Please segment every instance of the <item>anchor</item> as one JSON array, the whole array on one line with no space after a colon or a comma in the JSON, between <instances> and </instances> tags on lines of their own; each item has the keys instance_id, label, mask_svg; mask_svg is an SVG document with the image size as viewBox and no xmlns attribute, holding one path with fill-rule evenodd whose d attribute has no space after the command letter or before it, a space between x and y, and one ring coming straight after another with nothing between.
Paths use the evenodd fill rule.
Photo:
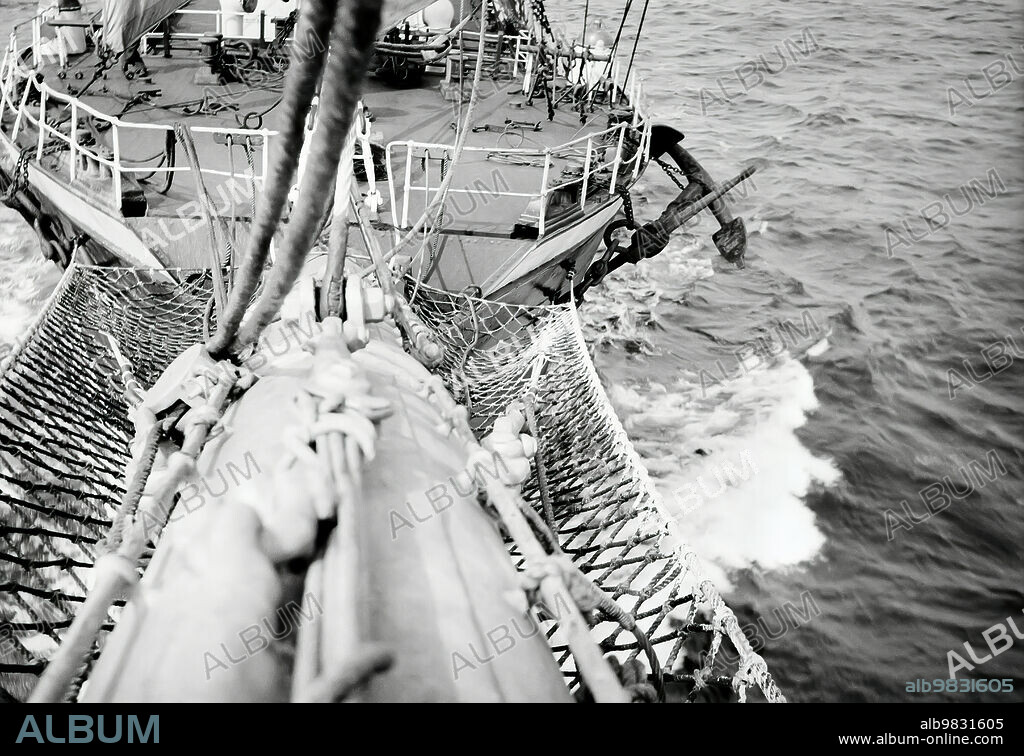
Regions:
<instances>
[{"instance_id":1,"label":"anchor","mask_svg":"<svg viewBox=\"0 0 1024 756\"><path fill-rule=\"evenodd\" d=\"M628 220L619 219L607 227L604 237L606 252L600 259L591 264L582 282L573 289L573 295L579 303L588 289L602 281L604 277L628 263L633 264L656 255L665 249L672 232L704 210L721 204L721 198L756 172L756 168L749 167L733 178L715 187L711 192L705 193L704 186L693 181L669 205L660 218L638 229L631 229ZM713 236L720 252L726 259L742 268L745 249L745 229L742 219L732 219ZM565 294L554 301L560 304L568 301L569 295ZM653 246L647 245L651 241L655 242ZM644 243L639 239L642 234Z\"/></svg>"},{"instance_id":2,"label":"anchor","mask_svg":"<svg viewBox=\"0 0 1024 756\"><path fill-rule=\"evenodd\" d=\"M685 137L677 129L663 125L655 125L651 134L651 160L657 160L666 154L671 156L688 183L669 204L658 219L638 228L633 223L627 206L627 219L616 220L607 227L604 236L606 252L591 264L579 285L573 288L573 294L579 302L586 290L599 283L610 273L625 265L656 256L666 248L673 232L705 209L709 209L720 227L711 237L723 259L743 269L746 249L746 228L742 218L734 218L722 198L756 171L749 167L728 182L717 184L699 162L678 143ZM566 294L558 299L563 302L569 300Z\"/></svg>"},{"instance_id":3,"label":"anchor","mask_svg":"<svg viewBox=\"0 0 1024 756\"><path fill-rule=\"evenodd\" d=\"M688 181L688 185L670 205L659 220L644 227L645 231L666 231L668 235L686 220L679 221L678 225L669 228L673 218L684 210L684 202L692 202L696 198L708 196L716 191L717 186L709 173L680 143L685 135L670 126L657 125L652 128L651 141L651 159L656 160L667 154L671 157ZM721 228L712 235L712 240L722 257L742 268L746 247L746 228L742 218L733 218L731 212L721 198L726 192L720 192L708 207ZM654 237L661 246L653 252L645 250L647 258L663 251L668 242L668 236L663 233ZM753 174L751 169L745 176L730 187L730 189Z\"/></svg>"}]
</instances>

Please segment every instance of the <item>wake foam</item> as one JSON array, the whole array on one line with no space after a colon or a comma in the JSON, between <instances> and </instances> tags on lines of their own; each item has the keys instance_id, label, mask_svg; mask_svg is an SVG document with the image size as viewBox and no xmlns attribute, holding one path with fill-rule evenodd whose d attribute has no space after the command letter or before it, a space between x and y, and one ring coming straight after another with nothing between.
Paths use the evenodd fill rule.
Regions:
<instances>
[{"instance_id":1,"label":"wake foam","mask_svg":"<svg viewBox=\"0 0 1024 756\"><path fill-rule=\"evenodd\" d=\"M650 383L645 377L608 387L609 396L664 499L667 508L719 587L730 588L729 573L748 567L777 571L814 559L826 541L804 499L814 486L829 486L841 477L833 462L813 456L795 434L818 405L810 372L799 360L785 352L755 368L702 388L698 373L686 373L671 384ZM673 280L681 290L713 274L710 259L687 257L694 249L673 248L670 259L671 277L648 263L609 280L581 312L588 340L657 355L658 303L675 297L660 282ZM817 358L829 348L827 336L803 351L808 358Z\"/></svg>"},{"instance_id":2,"label":"wake foam","mask_svg":"<svg viewBox=\"0 0 1024 756\"><path fill-rule=\"evenodd\" d=\"M0 222L0 287L0 357L23 335L26 328L33 320L60 277L60 272L57 267L42 257L33 233L20 221L3 218Z\"/></svg>"}]
</instances>

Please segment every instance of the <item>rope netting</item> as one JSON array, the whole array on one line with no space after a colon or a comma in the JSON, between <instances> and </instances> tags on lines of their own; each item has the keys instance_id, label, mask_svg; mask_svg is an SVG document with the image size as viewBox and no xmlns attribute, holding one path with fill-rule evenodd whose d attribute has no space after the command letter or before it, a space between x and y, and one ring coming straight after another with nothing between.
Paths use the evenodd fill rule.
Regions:
<instances>
[{"instance_id":1,"label":"rope netting","mask_svg":"<svg viewBox=\"0 0 1024 756\"><path fill-rule=\"evenodd\" d=\"M134 429L128 417L119 368L104 334L112 335L143 387L149 388L176 355L202 338L203 314L212 289L209 273L171 272L158 275L142 270L74 266L66 272L43 313L0 366L0 690L23 700L70 624L90 585L89 573L124 493L124 476Z\"/></svg>"},{"instance_id":2,"label":"rope netting","mask_svg":"<svg viewBox=\"0 0 1024 756\"><path fill-rule=\"evenodd\" d=\"M751 650L733 614L702 574L694 554L679 539L643 466L605 395L586 347L574 307L514 307L421 286L413 299L413 308L446 348L439 372L456 398L469 406L474 433L482 438L511 403L527 401L533 410L539 445L536 469L523 494L529 503L552 516L560 547L577 568L634 620L641 633L628 632L612 616L595 617L594 633L603 650L623 663L649 662L653 649L669 699L746 700L749 692L770 701L784 700L760 657ZM178 353L202 339L204 313L213 290L209 272L172 271L161 275L143 270L72 266L38 319L0 367L0 694L25 699L91 586L89 573L124 494L124 480L133 433L116 358L102 336L112 336L143 388L149 388ZM578 689L581 680L555 621L546 624L550 642L570 686ZM104 630L113 627L115 608Z\"/></svg>"},{"instance_id":3,"label":"rope netting","mask_svg":"<svg viewBox=\"0 0 1024 756\"><path fill-rule=\"evenodd\" d=\"M561 549L582 573L632 617L655 651L669 698L692 700L747 700L750 691L772 702L784 700L760 656L753 652L736 619L699 566L696 556L676 533L675 526L605 394L589 354L574 306L521 308L420 286L412 302L417 313L445 345L445 358L439 370L455 397L470 406L473 431L482 436L513 401L527 401L535 406L538 452L534 475L524 490L524 498L540 512L549 510ZM610 616L593 627L601 648L624 664L648 659L643 643ZM553 650L571 687L578 687L581 679L553 620L547 630Z\"/></svg>"}]
</instances>

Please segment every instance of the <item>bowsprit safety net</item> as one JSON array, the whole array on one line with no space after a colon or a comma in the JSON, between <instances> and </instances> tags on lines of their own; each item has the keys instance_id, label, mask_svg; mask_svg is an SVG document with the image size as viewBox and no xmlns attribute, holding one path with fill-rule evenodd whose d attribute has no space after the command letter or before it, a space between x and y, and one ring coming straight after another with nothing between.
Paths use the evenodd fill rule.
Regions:
<instances>
[{"instance_id":1,"label":"bowsprit safety net","mask_svg":"<svg viewBox=\"0 0 1024 756\"><path fill-rule=\"evenodd\" d=\"M533 474L523 493L555 534L549 549L562 553L612 602L589 613L594 636L638 699L785 701L760 656L752 651L732 612L702 573L695 554L682 542L603 390L587 349L574 306L520 308L420 286L410 298L416 312L446 349L438 371L455 397L469 408L473 430L481 439L512 403L524 404L538 448ZM88 591L91 567L102 551L122 499L133 434L118 351L143 389L151 386L179 352L202 340L213 285L208 271L152 271L72 265L38 319L0 368L0 695L23 700L56 649ZM573 660L558 630L557 607L548 607L545 625L549 642L571 689L582 685ZM105 631L114 627L122 600L109 613ZM89 674L87 660L71 698ZM520 555L510 546L511 557L521 565Z\"/></svg>"},{"instance_id":2,"label":"bowsprit safety net","mask_svg":"<svg viewBox=\"0 0 1024 756\"><path fill-rule=\"evenodd\" d=\"M113 337L143 388L150 387L177 354L202 338L202 324L212 285L208 272L167 271L159 273L133 269L75 266L68 269L38 320L4 361L0 376L0 693L24 700L87 594L90 572L124 494L124 479L134 428L128 416L120 370L106 335Z\"/></svg>"},{"instance_id":3,"label":"bowsprit safety net","mask_svg":"<svg viewBox=\"0 0 1024 756\"><path fill-rule=\"evenodd\" d=\"M745 700L751 688L770 702L785 701L761 657L753 652L734 615L702 572L696 556L678 534L602 387L585 342L574 305L534 307L508 305L410 284L409 291L413 308L446 347L440 370L454 396L469 407L474 432L482 436L513 401L525 404L539 448L533 475L523 494L548 521L561 549L584 575L618 605L617 618L602 611L592 630L604 650L624 664L641 660L667 696L692 700ZM547 627L553 650L571 686L580 685L576 669L553 620ZM723 644L731 647L730 653L721 653ZM634 622L638 633L627 630Z\"/></svg>"}]
</instances>

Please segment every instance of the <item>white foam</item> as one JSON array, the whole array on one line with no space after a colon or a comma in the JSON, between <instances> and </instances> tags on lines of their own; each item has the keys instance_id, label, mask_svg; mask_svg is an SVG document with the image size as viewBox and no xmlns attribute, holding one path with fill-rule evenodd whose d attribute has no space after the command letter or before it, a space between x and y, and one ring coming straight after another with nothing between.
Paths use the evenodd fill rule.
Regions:
<instances>
[{"instance_id":1,"label":"white foam","mask_svg":"<svg viewBox=\"0 0 1024 756\"><path fill-rule=\"evenodd\" d=\"M0 247L0 345L10 345L16 342L37 315L42 303L60 275L56 267L41 256L33 232L21 222L0 218L0 237L4 240Z\"/></svg>"},{"instance_id":2,"label":"white foam","mask_svg":"<svg viewBox=\"0 0 1024 756\"><path fill-rule=\"evenodd\" d=\"M727 589L729 571L752 566L777 570L812 560L826 542L804 498L813 485L837 482L839 473L831 462L814 457L794 434L817 404L810 374L800 362L784 356L767 368L756 370L723 384L708 399L701 398L699 385L690 377L669 388L657 386L642 391L617 385L609 392L626 428L647 463L669 511L718 584Z\"/></svg>"},{"instance_id":3,"label":"white foam","mask_svg":"<svg viewBox=\"0 0 1024 756\"><path fill-rule=\"evenodd\" d=\"M805 354L810 357L818 357L825 353L830 346L827 337L825 337L818 342L807 349Z\"/></svg>"},{"instance_id":4,"label":"white foam","mask_svg":"<svg viewBox=\"0 0 1024 756\"><path fill-rule=\"evenodd\" d=\"M586 305L579 311L588 342L601 346L608 345L650 355L659 354L653 339L653 330L660 325L657 318L658 305L664 300L682 303L695 282L714 275L712 260L695 255L705 244L701 239L686 232L676 232L664 252L656 258L638 265L621 268L588 293Z\"/></svg>"},{"instance_id":5,"label":"white foam","mask_svg":"<svg viewBox=\"0 0 1024 756\"><path fill-rule=\"evenodd\" d=\"M813 486L834 484L841 475L830 461L815 457L802 445L795 432L817 406L811 374L798 360L786 353L750 371L702 387L697 373L684 375L672 385L643 383L610 386L609 396L663 496L668 509L718 585L727 590L731 571L753 566L773 570L790 568L815 558L826 541L804 499ZM612 276L581 312L589 340L631 344L656 355L655 328L659 303L714 273L710 259L697 256L701 243L677 239L660 258ZM804 351L808 357L818 357L830 347L826 336Z\"/></svg>"}]
</instances>

